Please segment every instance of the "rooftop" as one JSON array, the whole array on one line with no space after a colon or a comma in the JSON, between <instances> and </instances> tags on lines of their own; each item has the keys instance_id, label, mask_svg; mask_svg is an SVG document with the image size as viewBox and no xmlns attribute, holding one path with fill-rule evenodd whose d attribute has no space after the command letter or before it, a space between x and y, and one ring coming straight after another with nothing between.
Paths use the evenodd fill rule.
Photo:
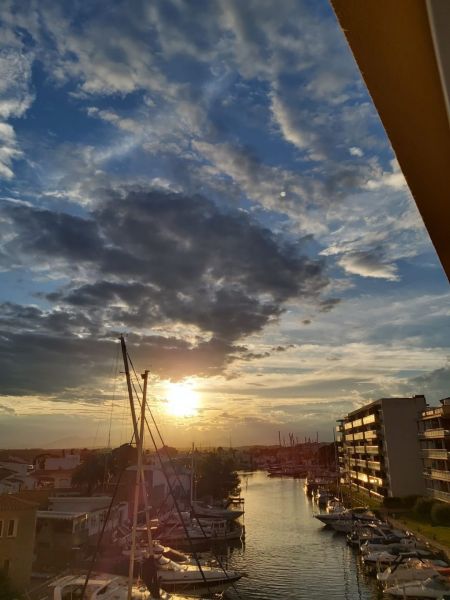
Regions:
<instances>
[{"instance_id":1,"label":"rooftop","mask_svg":"<svg viewBox=\"0 0 450 600\"><path fill-rule=\"evenodd\" d=\"M38 504L30 501L25 500L13 494L2 494L0 497L0 511L14 511L29 510L33 510L37 508Z\"/></svg>"}]
</instances>

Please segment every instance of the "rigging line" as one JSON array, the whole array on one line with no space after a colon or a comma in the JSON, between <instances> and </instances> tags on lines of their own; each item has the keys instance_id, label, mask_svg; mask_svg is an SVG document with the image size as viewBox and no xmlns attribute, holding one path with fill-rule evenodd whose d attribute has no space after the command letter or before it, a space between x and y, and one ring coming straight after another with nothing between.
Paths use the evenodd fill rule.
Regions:
<instances>
[{"instance_id":1,"label":"rigging line","mask_svg":"<svg viewBox=\"0 0 450 600\"><path fill-rule=\"evenodd\" d=\"M103 523L101 532L95 548L95 549L83 586L80 600L84 600L86 589L90 578L95 565L101 543L102 542L107 523L108 523L113 505L120 483L122 476L128 466L124 465L120 471L116 482L108 509ZM129 444L132 445L133 437Z\"/></svg>"},{"instance_id":2,"label":"rigging line","mask_svg":"<svg viewBox=\"0 0 450 600\"><path fill-rule=\"evenodd\" d=\"M180 509L168 476L149 425L147 418L145 418L146 425L152 440L163 472L167 482L174 501L175 506L193 554L196 562L202 575L203 579L205 579L201 565L188 533L187 528L182 518ZM211 544L210 550L227 579L231 579L230 578L218 554L216 553ZM168 452L166 451L168 457L173 471L178 482L182 490L186 493L178 474L175 469L175 466ZM205 539L208 540L206 533L198 517L196 520ZM242 597L233 581L230 585L234 590L238 598L242 600ZM149 412L152 414L147 402L146 404ZM161 437L161 441L166 448L164 441Z\"/></svg>"},{"instance_id":3,"label":"rigging line","mask_svg":"<svg viewBox=\"0 0 450 600\"><path fill-rule=\"evenodd\" d=\"M151 433L149 424L147 418L145 418L146 424L151 437L163 471L165 476L171 493L173 497L176 508L181 520L181 513L178 506L178 503L172 491L170 482L158 450L152 433ZM186 491L180 478L175 468L175 466L171 457L167 450L167 448L161 435L158 430L163 447L166 448L166 454L168 457L173 472L178 483L186 496ZM228 580L229 576L224 566L222 561L211 545L210 550ZM196 518L198 524L204 539L208 541L208 537L200 519ZM157 426L151 410L147 401L146 405L155 426L157 429ZM192 548L192 544L183 521L182 521L189 544ZM240 599L241 597L234 583L231 585ZM194 550L194 556L198 564L198 560Z\"/></svg>"},{"instance_id":4,"label":"rigging line","mask_svg":"<svg viewBox=\"0 0 450 600\"><path fill-rule=\"evenodd\" d=\"M159 430L147 400L146 404L148 411L152 419L154 425L158 432L162 444L165 449L168 458L173 471L178 483L186 496L186 491L180 478L175 468L172 458L169 453ZM214 550L212 546L211 546L210 550L226 577L226 578L230 578L218 554ZM198 517L196 519L198 524L204 538L208 539L206 532ZM165 471L159 452L154 441L155 448L164 473ZM233 582L232 586L239 598L242 598ZM174 501L178 511L178 504L174 496ZM150 433L150 427L146 418L147 427ZM187 530L185 527L185 531L187 535ZM151 433L150 434L153 440L153 437ZM167 480L168 480L167 475L165 475Z\"/></svg>"},{"instance_id":5,"label":"rigging line","mask_svg":"<svg viewBox=\"0 0 450 600\"><path fill-rule=\"evenodd\" d=\"M181 512L178 505L178 502L173 494L172 487L167 474L165 468L148 422L147 417L145 417L147 428L155 448L156 453L160 462L161 468L167 481L168 486L172 496L190 546L193 550L193 545L187 532L187 528L181 516ZM178 483L186 496L186 491L180 478L176 470L171 456L170 456L159 428L154 417L154 416L147 399L146 406L159 437ZM229 577L218 554L211 548L211 552L215 558L227 578ZM132 370L140 388L142 388L131 358L128 354L128 357ZM205 530L197 517L197 522L205 539L208 539ZM203 575L203 572L194 549L193 551L194 557ZM234 583L231 585L240 599L241 597ZM139 403L139 398L135 389L135 392Z\"/></svg>"},{"instance_id":6,"label":"rigging line","mask_svg":"<svg viewBox=\"0 0 450 600\"><path fill-rule=\"evenodd\" d=\"M115 361L115 366L113 380L114 384L113 385L113 394L112 398L110 416L108 436L108 442L107 447L110 448L111 446L111 435L112 421L113 411L116 395L116 389L118 369L119 351L119 346L117 343L117 347Z\"/></svg>"},{"instance_id":7,"label":"rigging line","mask_svg":"<svg viewBox=\"0 0 450 600\"><path fill-rule=\"evenodd\" d=\"M177 512L193 555L202 577L203 581L206 586L209 593L212 593L197 554L195 550L191 539L188 533L187 528L181 513L178 502L175 496L173 488L157 447L156 441L150 428L147 418L145 416L145 421L148 432L153 443L156 453L160 462L161 469L164 475Z\"/></svg>"}]
</instances>

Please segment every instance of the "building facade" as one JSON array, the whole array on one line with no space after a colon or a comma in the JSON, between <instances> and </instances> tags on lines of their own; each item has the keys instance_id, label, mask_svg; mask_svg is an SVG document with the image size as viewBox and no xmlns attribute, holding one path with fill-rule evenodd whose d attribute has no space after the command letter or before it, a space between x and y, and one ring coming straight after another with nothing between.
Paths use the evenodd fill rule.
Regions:
<instances>
[{"instance_id":1,"label":"building facade","mask_svg":"<svg viewBox=\"0 0 450 600\"><path fill-rule=\"evenodd\" d=\"M383 398L366 405L350 413L340 421L337 427L338 441L338 461L341 482L377 498L392 497L402 497L410 495L424 495L425 487L418 434L418 424L419 416L426 407L425 396L398 398Z\"/></svg>"},{"instance_id":2,"label":"building facade","mask_svg":"<svg viewBox=\"0 0 450 600\"><path fill-rule=\"evenodd\" d=\"M441 406L437 407L429 407L421 412L419 426L419 435L425 482L427 495L441 501L450 502L450 398L441 399Z\"/></svg>"},{"instance_id":3,"label":"building facade","mask_svg":"<svg viewBox=\"0 0 450 600\"><path fill-rule=\"evenodd\" d=\"M13 587L20 592L25 590L30 581L34 552L37 504L22 499L11 494L1 494L0 499L0 567L7 575L11 581Z\"/></svg>"}]
</instances>

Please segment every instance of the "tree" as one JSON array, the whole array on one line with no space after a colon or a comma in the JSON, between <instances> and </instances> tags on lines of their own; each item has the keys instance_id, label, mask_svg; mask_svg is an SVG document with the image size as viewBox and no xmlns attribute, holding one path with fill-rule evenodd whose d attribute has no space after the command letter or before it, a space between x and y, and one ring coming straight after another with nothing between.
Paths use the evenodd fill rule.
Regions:
<instances>
[{"instance_id":1,"label":"tree","mask_svg":"<svg viewBox=\"0 0 450 600\"><path fill-rule=\"evenodd\" d=\"M233 459L216 453L209 453L198 459L196 466L197 496L199 499L210 495L214 500L221 500L231 494L239 493L239 488L240 480L235 469L235 464Z\"/></svg>"},{"instance_id":2,"label":"tree","mask_svg":"<svg viewBox=\"0 0 450 600\"><path fill-rule=\"evenodd\" d=\"M72 485L75 487L86 487L86 495L90 496L96 488L108 478L108 458L110 458L110 454L91 454L86 460L77 467L72 477Z\"/></svg>"}]
</instances>

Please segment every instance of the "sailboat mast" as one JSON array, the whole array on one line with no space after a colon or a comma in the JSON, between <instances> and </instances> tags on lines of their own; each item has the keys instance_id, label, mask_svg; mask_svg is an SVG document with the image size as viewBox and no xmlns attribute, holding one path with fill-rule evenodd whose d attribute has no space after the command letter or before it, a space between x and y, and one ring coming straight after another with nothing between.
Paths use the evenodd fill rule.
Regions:
<instances>
[{"instance_id":1,"label":"sailboat mast","mask_svg":"<svg viewBox=\"0 0 450 600\"><path fill-rule=\"evenodd\" d=\"M194 471L195 467L194 460L194 441L192 444L191 470L191 475L190 496L190 501L191 507L192 507L194 499L194 486L195 482Z\"/></svg>"},{"instance_id":2,"label":"sailboat mast","mask_svg":"<svg viewBox=\"0 0 450 600\"><path fill-rule=\"evenodd\" d=\"M126 378L129 400L133 426L134 435L137 445L138 443L138 431L136 414L133 397L133 393L130 374L129 367L127 351L124 336L121 334L120 338L123 360Z\"/></svg>"},{"instance_id":3,"label":"sailboat mast","mask_svg":"<svg viewBox=\"0 0 450 600\"><path fill-rule=\"evenodd\" d=\"M128 585L128 600L132 600L132 590L134 575L134 569L136 545L136 535L138 512L139 499L141 483L142 483L143 487L145 483L143 477L143 464L142 460L143 454L144 425L145 421L145 409L148 375L147 369L142 376L144 382L142 403L141 404L141 410L140 429L137 446L138 451L136 477L133 512L132 531L129 568ZM145 488L143 491L145 497Z\"/></svg>"},{"instance_id":4,"label":"sailboat mast","mask_svg":"<svg viewBox=\"0 0 450 600\"><path fill-rule=\"evenodd\" d=\"M127 384L128 393L133 426L134 435L136 442L136 446L138 446L139 438L138 428L131 379L129 368L128 355L125 340L122 334L120 338L123 360ZM141 478L143 486L143 492L146 524L147 528L147 535L149 547L153 553L153 546L150 527L150 508L148 504L143 468L141 465ZM144 402L146 402L146 387L147 383L145 381L145 398Z\"/></svg>"}]
</instances>

